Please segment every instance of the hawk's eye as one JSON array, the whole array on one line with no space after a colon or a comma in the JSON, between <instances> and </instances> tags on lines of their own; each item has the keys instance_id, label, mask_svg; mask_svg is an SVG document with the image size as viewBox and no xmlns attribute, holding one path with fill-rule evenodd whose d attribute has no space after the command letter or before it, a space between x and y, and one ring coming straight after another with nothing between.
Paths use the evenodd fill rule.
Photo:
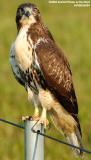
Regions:
<instances>
[{"instance_id":1,"label":"hawk's eye","mask_svg":"<svg viewBox=\"0 0 91 160\"><path fill-rule=\"evenodd\" d=\"M28 17L30 16L30 12L28 11L24 14Z\"/></svg>"}]
</instances>

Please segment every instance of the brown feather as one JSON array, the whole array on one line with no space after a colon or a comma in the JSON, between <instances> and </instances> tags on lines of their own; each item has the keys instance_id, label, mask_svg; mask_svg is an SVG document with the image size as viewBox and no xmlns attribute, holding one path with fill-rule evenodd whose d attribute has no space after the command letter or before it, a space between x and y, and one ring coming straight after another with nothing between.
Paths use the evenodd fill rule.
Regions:
<instances>
[{"instance_id":1,"label":"brown feather","mask_svg":"<svg viewBox=\"0 0 91 160\"><path fill-rule=\"evenodd\" d=\"M29 37L30 36L33 41L34 45L36 43L39 38L43 38L52 40L53 41L54 41L53 37L49 30L48 31L47 27L44 26L42 22L38 22L34 24L29 28L28 33ZM40 21L41 21L41 20L40 19Z\"/></svg>"},{"instance_id":2,"label":"brown feather","mask_svg":"<svg viewBox=\"0 0 91 160\"><path fill-rule=\"evenodd\" d=\"M76 97L73 85L72 78L72 74L70 68L70 66L65 56L64 55L63 51L58 48L55 43L49 40L49 42L45 43L41 42L37 47L36 49L36 53L38 58L38 61L40 65L42 71L45 79L46 81L47 88L52 92L61 104L74 118L77 121L79 130L81 134L81 131L79 121L77 117L78 111L78 106Z\"/></svg>"}]
</instances>

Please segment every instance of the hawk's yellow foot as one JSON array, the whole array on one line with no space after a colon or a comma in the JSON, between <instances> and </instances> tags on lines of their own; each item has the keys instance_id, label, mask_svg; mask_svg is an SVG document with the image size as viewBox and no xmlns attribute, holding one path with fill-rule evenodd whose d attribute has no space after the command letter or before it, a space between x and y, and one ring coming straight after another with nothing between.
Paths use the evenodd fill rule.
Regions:
<instances>
[{"instance_id":1,"label":"hawk's yellow foot","mask_svg":"<svg viewBox=\"0 0 91 160\"><path fill-rule=\"evenodd\" d=\"M35 125L43 124L45 129L46 129L46 128L49 124L49 122L46 117L46 110L47 109L43 108L41 116L37 124Z\"/></svg>"},{"instance_id":2,"label":"hawk's yellow foot","mask_svg":"<svg viewBox=\"0 0 91 160\"><path fill-rule=\"evenodd\" d=\"M37 124L37 125L42 124L43 124L45 129L46 129L49 124L49 123L48 119L44 119L40 117L40 119Z\"/></svg>"},{"instance_id":3,"label":"hawk's yellow foot","mask_svg":"<svg viewBox=\"0 0 91 160\"><path fill-rule=\"evenodd\" d=\"M22 116L21 120L22 118L22 121L31 120L32 118L32 116Z\"/></svg>"},{"instance_id":4,"label":"hawk's yellow foot","mask_svg":"<svg viewBox=\"0 0 91 160\"><path fill-rule=\"evenodd\" d=\"M39 116L39 111L38 107L35 107L34 113L32 117L32 120L37 121L39 121L40 117Z\"/></svg>"},{"instance_id":5,"label":"hawk's yellow foot","mask_svg":"<svg viewBox=\"0 0 91 160\"><path fill-rule=\"evenodd\" d=\"M22 116L22 121L28 120L39 121L40 117L39 116L39 111L38 107L35 107L34 113L33 116Z\"/></svg>"}]
</instances>

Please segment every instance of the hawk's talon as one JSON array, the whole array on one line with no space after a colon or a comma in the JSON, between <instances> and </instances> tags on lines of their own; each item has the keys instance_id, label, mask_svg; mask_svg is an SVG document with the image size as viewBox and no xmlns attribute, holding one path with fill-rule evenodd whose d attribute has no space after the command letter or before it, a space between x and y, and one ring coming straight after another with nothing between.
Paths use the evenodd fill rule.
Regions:
<instances>
[{"instance_id":1,"label":"hawk's talon","mask_svg":"<svg viewBox=\"0 0 91 160\"><path fill-rule=\"evenodd\" d=\"M40 119L40 117L36 115L32 115L34 116L23 116L21 117L22 121L30 120L31 121L39 121Z\"/></svg>"},{"instance_id":2,"label":"hawk's talon","mask_svg":"<svg viewBox=\"0 0 91 160\"><path fill-rule=\"evenodd\" d=\"M46 119L40 118L40 119L36 125L42 124L46 130L47 126L49 126L49 121Z\"/></svg>"},{"instance_id":3,"label":"hawk's talon","mask_svg":"<svg viewBox=\"0 0 91 160\"><path fill-rule=\"evenodd\" d=\"M33 121L39 121L40 119L41 118L37 115L33 115L32 118Z\"/></svg>"},{"instance_id":4,"label":"hawk's talon","mask_svg":"<svg viewBox=\"0 0 91 160\"><path fill-rule=\"evenodd\" d=\"M22 116L21 120L22 119L23 120L21 121L32 120L32 116Z\"/></svg>"}]
</instances>

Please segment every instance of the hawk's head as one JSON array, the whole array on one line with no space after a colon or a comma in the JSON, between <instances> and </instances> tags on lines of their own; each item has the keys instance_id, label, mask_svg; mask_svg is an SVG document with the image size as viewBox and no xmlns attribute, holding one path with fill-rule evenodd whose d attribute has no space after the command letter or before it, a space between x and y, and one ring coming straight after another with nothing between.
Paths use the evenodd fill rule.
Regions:
<instances>
[{"instance_id":1,"label":"hawk's head","mask_svg":"<svg viewBox=\"0 0 91 160\"><path fill-rule=\"evenodd\" d=\"M23 4L22 4L18 7L16 15L16 21L17 27L18 29L25 25L29 25L29 26L35 23L40 21L40 13L37 7L36 6L36 5L29 3L25 3Z\"/></svg>"}]
</instances>

